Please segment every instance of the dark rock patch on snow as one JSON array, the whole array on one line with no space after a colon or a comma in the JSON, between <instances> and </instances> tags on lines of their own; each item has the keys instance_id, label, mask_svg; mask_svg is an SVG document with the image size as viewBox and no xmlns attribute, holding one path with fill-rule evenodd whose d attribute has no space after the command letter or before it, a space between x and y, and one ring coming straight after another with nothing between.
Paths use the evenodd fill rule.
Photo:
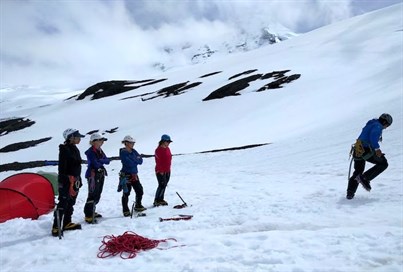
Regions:
<instances>
[{"instance_id":1,"label":"dark rock patch on snow","mask_svg":"<svg viewBox=\"0 0 403 272\"><path fill-rule=\"evenodd\" d=\"M95 133L98 133L100 131L98 130L92 130L90 131L85 134L90 135L91 135Z\"/></svg>"},{"instance_id":2,"label":"dark rock patch on snow","mask_svg":"<svg viewBox=\"0 0 403 272\"><path fill-rule=\"evenodd\" d=\"M134 81L117 80L101 82L87 88L83 93L78 96L77 100L81 100L88 96L92 96L91 100L93 100L105 97L111 96L122 93L142 87L149 85L158 83L167 79L153 80L155 79L146 79L148 80ZM141 85L134 85L139 84Z\"/></svg>"},{"instance_id":3,"label":"dark rock patch on snow","mask_svg":"<svg viewBox=\"0 0 403 272\"><path fill-rule=\"evenodd\" d=\"M25 149L31 147L36 146L36 145L50 140L53 137L48 137L40 139L28 141L11 144L4 147L0 149L0 152L4 153L7 152L17 151L21 149Z\"/></svg>"},{"instance_id":4,"label":"dark rock patch on snow","mask_svg":"<svg viewBox=\"0 0 403 272\"><path fill-rule=\"evenodd\" d=\"M150 100L162 96L166 98L172 95L179 95L185 93L185 90L195 87L203 83L201 82L196 82L189 84L188 85L189 81L188 81L176 84L163 88L155 92L156 94L153 96L146 98L141 97L142 101L145 101Z\"/></svg>"},{"instance_id":5,"label":"dark rock patch on snow","mask_svg":"<svg viewBox=\"0 0 403 272\"><path fill-rule=\"evenodd\" d=\"M264 74L261 79L267 79L271 78L278 79L285 76L286 73L290 72L290 70L284 70L280 71L272 71L274 72Z\"/></svg>"},{"instance_id":6,"label":"dark rock patch on snow","mask_svg":"<svg viewBox=\"0 0 403 272\"><path fill-rule=\"evenodd\" d=\"M235 74L237 75L234 75L227 79L229 80L233 79L242 75L250 74L257 71L257 69L251 69L253 70L248 70L241 73Z\"/></svg>"},{"instance_id":7,"label":"dark rock patch on snow","mask_svg":"<svg viewBox=\"0 0 403 272\"><path fill-rule=\"evenodd\" d=\"M58 165L58 161L46 160L36 160L38 161L24 162L16 162L5 164L0 165L0 172L9 171L17 171L25 169L32 168L47 166L54 166ZM261 144L255 144L229 148L219 149L204 151L192 153L193 154L198 154L209 153L220 152L240 150L258 147L270 144L268 143ZM146 158L150 158L155 156L153 155L141 154L141 157ZM111 160L120 160L119 156L112 156L108 158ZM187 154L175 154L172 156L178 156L185 155ZM81 163L85 164L88 162L84 159Z\"/></svg>"},{"instance_id":8,"label":"dark rock patch on snow","mask_svg":"<svg viewBox=\"0 0 403 272\"><path fill-rule=\"evenodd\" d=\"M226 148L222 149L218 149L206 151L198 152L195 154L211 153L220 152L229 151L240 150L252 148L258 147L270 144L268 143L264 143L262 144L256 144L248 145L237 147Z\"/></svg>"},{"instance_id":9,"label":"dark rock patch on snow","mask_svg":"<svg viewBox=\"0 0 403 272\"><path fill-rule=\"evenodd\" d=\"M118 127L114 127L116 128L113 128L109 130L106 130L104 131L111 134L114 133L118 130Z\"/></svg>"},{"instance_id":10,"label":"dark rock patch on snow","mask_svg":"<svg viewBox=\"0 0 403 272\"><path fill-rule=\"evenodd\" d=\"M284 86L280 86L285 83L289 83L299 78L300 78L301 75L299 74L292 74L294 75L280 77L280 78L276 80L265 85L256 91L257 92L266 91L264 90L270 89L274 89L281 88Z\"/></svg>"},{"instance_id":11,"label":"dark rock patch on snow","mask_svg":"<svg viewBox=\"0 0 403 272\"><path fill-rule=\"evenodd\" d=\"M251 81L260 80L265 80L273 78L275 81L269 82L260 88L255 92L260 92L269 89L273 89L282 88L284 83L289 83L297 79L302 75L298 74L294 74L289 76L284 75L291 70L284 70L282 71L274 71L270 73L252 75L235 81L224 86L219 88L208 95L208 96L202 100L206 101L214 99L219 99L223 98L227 96L233 96L240 95L239 92L248 87ZM254 69L252 70L248 70L244 72L235 75L229 78L229 80L237 77L243 75L255 72L258 70Z\"/></svg>"},{"instance_id":12,"label":"dark rock patch on snow","mask_svg":"<svg viewBox=\"0 0 403 272\"><path fill-rule=\"evenodd\" d=\"M12 119L11 119L0 121L0 136L6 135L6 134L32 126L34 123L35 125L35 121L31 121L30 119L18 118L14 118Z\"/></svg>"},{"instance_id":13,"label":"dark rock patch on snow","mask_svg":"<svg viewBox=\"0 0 403 272\"><path fill-rule=\"evenodd\" d=\"M38 161L24 162L16 162L5 164L0 165L0 172L9 171L18 171L30 168L43 167L43 166L56 165L58 164L58 161L36 160Z\"/></svg>"},{"instance_id":14,"label":"dark rock patch on snow","mask_svg":"<svg viewBox=\"0 0 403 272\"><path fill-rule=\"evenodd\" d=\"M257 74L251 76L240 79L226 85L214 91L209 95L205 98L202 100L205 101L223 98L227 96L234 96L239 95L238 92L248 87L249 86L249 82L254 81L261 78L262 74Z\"/></svg>"},{"instance_id":15,"label":"dark rock patch on snow","mask_svg":"<svg viewBox=\"0 0 403 272\"><path fill-rule=\"evenodd\" d=\"M218 72L214 72L210 73L200 76L200 78L204 78L207 77L220 73L222 73L222 71L216 71Z\"/></svg>"}]
</instances>

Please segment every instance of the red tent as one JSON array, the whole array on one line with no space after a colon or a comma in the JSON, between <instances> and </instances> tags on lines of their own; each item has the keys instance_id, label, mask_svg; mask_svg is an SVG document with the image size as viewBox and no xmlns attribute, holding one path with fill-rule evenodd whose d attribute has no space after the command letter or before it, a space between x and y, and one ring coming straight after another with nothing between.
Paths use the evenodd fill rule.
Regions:
<instances>
[{"instance_id":1,"label":"red tent","mask_svg":"<svg viewBox=\"0 0 403 272\"><path fill-rule=\"evenodd\" d=\"M21 174L16 174L9 177L0 182L0 223L4 222L11 219L20 217L25 218L37 219L41 215L49 213L55 207L53 185L47 178L41 175L33 173L19 173Z\"/></svg>"}]
</instances>

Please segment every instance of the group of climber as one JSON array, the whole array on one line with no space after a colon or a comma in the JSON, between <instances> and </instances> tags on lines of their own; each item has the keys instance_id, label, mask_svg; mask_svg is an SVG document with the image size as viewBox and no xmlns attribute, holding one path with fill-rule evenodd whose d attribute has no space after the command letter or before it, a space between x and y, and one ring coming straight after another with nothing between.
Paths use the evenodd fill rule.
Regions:
<instances>
[{"instance_id":1,"label":"group of climber","mask_svg":"<svg viewBox=\"0 0 403 272\"><path fill-rule=\"evenodd\" d=\"M59 146L59 164L58 168L59 200L54 216L52 231L52 236L58 236L60 227L63 231L81 229L81 225L72 222L73 207L75 203L79 189L82 185L81 176L81 166L82 160L77 145L84 136L77 129L66 129L63 134L65 142ZM354 171L348 182L346 199L352 200L360 183L367 192L371 190L370 182L389 166L385 156L380 148L379 143L382 139L382 132L392 124L393 120L390 114L384 113L378 118L369 120L362 130L352 149L354 164ZM84 208L85 222L92 223L102 215L96 212L96 205L100 199L107 171L104 166L110 162L101 147L107 139L95 132L90 139L90 147L85 153L87 157L88 165L85 176L88 182L88 197ZM131 212L128 206L129 196L132 188L136 195L134 210L140 213L146 209L142 204L143 188L139 178L137 166L143 163L142 157L134 148L135 140L130 136L125 136L121 143L125 145L120 150L119 154L122 166L119 176L118 192L122 191L122 207L124 217L130 216ZM169 135L163 134L155 151L155 159L156 165L155 170L158 183L153 206L169 205L164 199L165 190L170 178L172 155L168 145L172 142ZM373 167L364 172L366 162L373 163Z\"/></svg>"},{"instance_id":2,"label":"group of climber","mask_svg":"<svg viewBox=\"0 0 403 272\"><path fill-rule=\"evenodd\" d=\"M65 142L59 146L58 183L59 199L54 215L53 224L51 232L54 237L59 236L61 231L82 229L80 224L72 222L72 215L79 190L82 186L81 173L81 168L82 160L79 149L76 147L85 136L80 133L78 129L65 129L63 135ZM84 209L85 221L88 223L95 223L102 215L96 212L96 206L100 200L104 184L105 177L107 173L105 166L110 163L110 159L106 156L101 147L106 140L108 139L97 133L93 133L90 138L90 147L85 152L87 159L87 168L85 176L88 182L88 194ZM122 192L122 196L121 200L122 204L123 216L130 216L131 214L128 204L132 188L136 194L134 211L141 212L147 209L142 205L143 187L138 176L138 171L137 166L143 164L143 157L134 149L135 141L133 137L126 135L122 141L123 146L119 151L119 156L122 164L122 168L119 174L119 182L117 191ZM156 164L155 171L158 183L153 206L164 206L169 204L164 199L164 193L170 178L172 156L169 145L172 141L169 135L163 134L155 151L155 160Z\"/></svg>"}]
</instances>

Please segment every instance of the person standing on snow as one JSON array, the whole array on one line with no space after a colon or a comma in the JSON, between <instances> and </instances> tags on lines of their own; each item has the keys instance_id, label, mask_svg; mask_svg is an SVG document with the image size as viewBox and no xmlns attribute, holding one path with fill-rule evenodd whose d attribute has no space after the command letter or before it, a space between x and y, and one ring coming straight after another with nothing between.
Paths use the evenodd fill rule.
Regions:
<instances>
[{"instance_id":1,"label":"person standing on snow","mask_svg":"<svg viewBox=\"0 0 403 272\"><path fill-rule=\"evenodd\" d=\"M382 131L391 125L393 121L391 115L384 113L377 119L369 120L363 129L354 146L353 158L354 160L354 171L348 183L347 194L346 199L353 199L359 183L369 192L371 189L370 182L388 167L388 163L380 148L379 141L382 141ZM367 161L375 165L364 173L366 160Z\"/></svg>"},{"instance_id":2,"label":"person standing on snow","mask_svg":"<svg viewBox=\"0 0 403 272\"><path fill-rule=\"evenodd\" d=\"M172 141L169 135L165 134L161 136L161 139L155 151L155 159L156 165L155 170L158 183L158 187L156 191L154 203L154 207L168 205L168 203L164 200L164 196L165 190L169 181L171 172L171 167L172 155L170 150L169 145Z\"/></svg>"},{"instance_id":3,"label":"person standing on snow","mask_svg":"<svg viewBox=\"0 0 403 272\"><path fill-rule=\"evenodd\" d=\"M105 176L107 176L107 172L103 164L110 164L110 159L106 157L106 156L101 147L106 140L108 139L103 137L97 133L91 134L90 143L91 147L85 152L87 159L87 163L88 167L85 176L88 181L88 195L86 203L84 207L85 221L88 223L96 223L96 219L103 216L95 211L96 206L99 202L103 188L104 184Z\"/></svg>"},{"instance_id":4,"label":"person standing on snow","mask_svg":"<svg viewBox=\"0 0 403 272\"><path fill-rule=\"evenodd\" d=\"M134 211L141 212L147 209L142 205L143 187L139 180L138 173L137 165L140 165L144 162L141 156L134 148L135 140L129 135L124 137L123 141L124 147L120 149L119 155L122 164L122 168L119 175L120 176L120 180L118 188L118 192L123 191L122 199L121 199L123 211L123 215L126 217L132 215L128 206L129 197L132 187L135 192L136 196Z\"/></svg>"},{"instance_id":5,"label":"person standing on snow","mask_svg":"<svg viewBox=\"0 0 403 272\"><path fill-rule=\"evenodd\" d=\"M81 225L76 223L72 223L72 215L74 210L73 206L75 205L79 189L82 185L81 176L81 165L82 161L80 152L76 145L80 143L81 139L86 136L80 134L78 130L69 128L62 133L65 140L64 144L59 145L58 181L58 190L59 194L57 207L54 213L54 219L51 234L56 237L58 236L59 232L59 225L62 229L60 231L65 231L81 229Z\"/></svg>"}]
</instances>

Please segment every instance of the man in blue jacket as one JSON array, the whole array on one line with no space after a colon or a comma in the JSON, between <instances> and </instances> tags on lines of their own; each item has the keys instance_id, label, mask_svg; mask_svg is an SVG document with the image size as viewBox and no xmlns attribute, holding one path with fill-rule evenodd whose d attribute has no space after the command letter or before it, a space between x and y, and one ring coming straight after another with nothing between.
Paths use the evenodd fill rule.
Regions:
<instances>
[{"instance_id":1,"label":"man in blue jacket","mask_svg":"<svg viewBox=\"0 0 403 272\"><path fill-rule=\"evenodd\" d=\"M354 163L354 172L350 179L349 179L346 199L353 199L359 183L361 184L365 190L370 191L371 189L370 182L388 167L388 163L380 148L379 142L382 138L382 131L391 125L393 121L391 115L384 113L377 119L369 120L363 129L354 146L354 151L353 155ZM366 160L367 161L375 165L364 173Z\"/></svg>"}]
</instances>

